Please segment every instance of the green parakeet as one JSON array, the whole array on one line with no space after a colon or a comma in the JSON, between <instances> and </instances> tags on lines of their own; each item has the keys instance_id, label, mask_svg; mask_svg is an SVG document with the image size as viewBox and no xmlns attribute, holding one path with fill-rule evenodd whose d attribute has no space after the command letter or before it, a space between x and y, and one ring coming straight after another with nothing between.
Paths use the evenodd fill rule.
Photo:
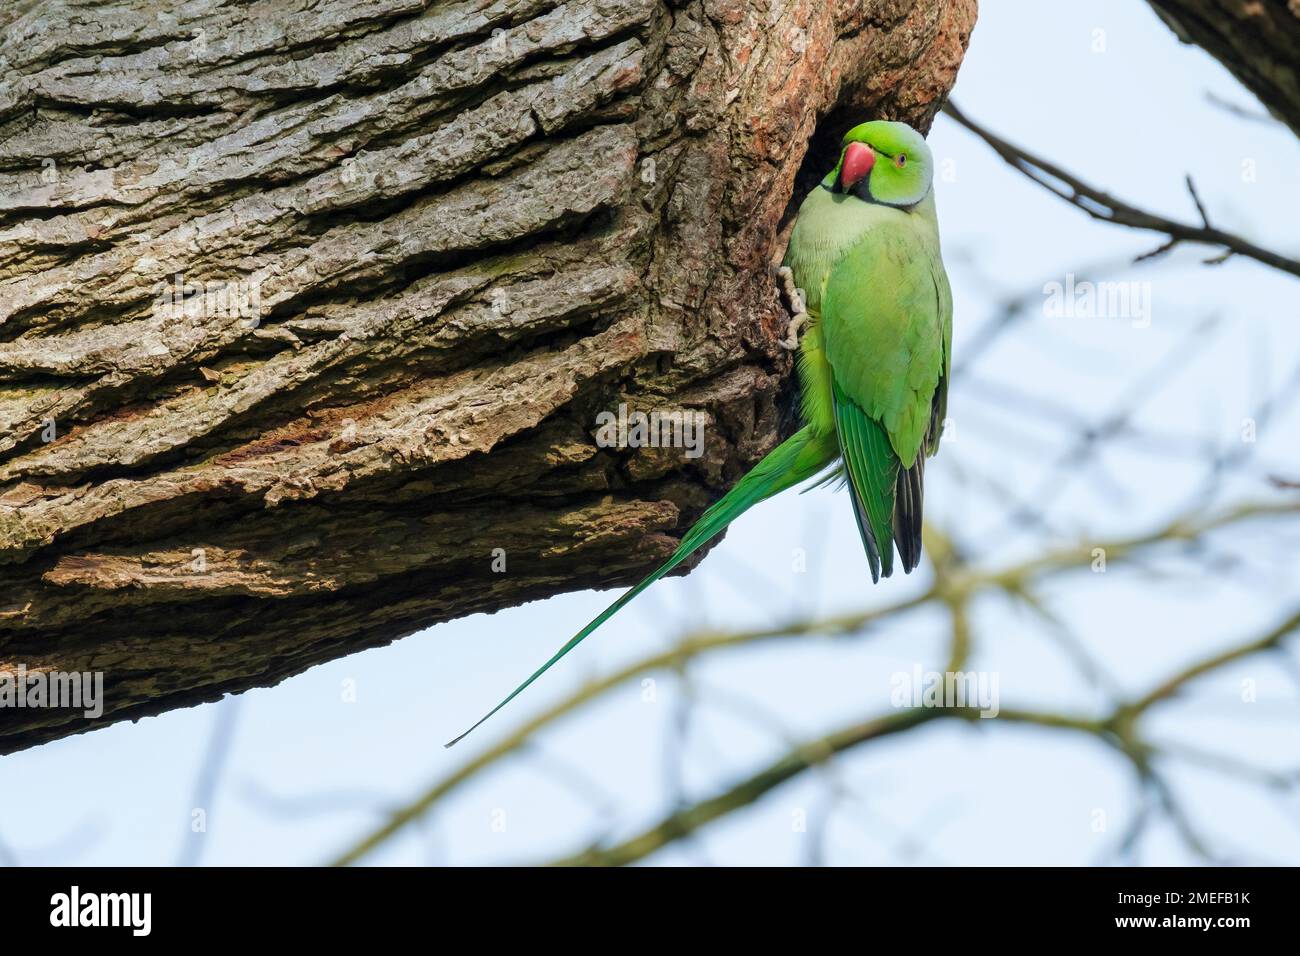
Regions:
<instances>
[{"instance_id":1,"label":"green parakeet","mask_svg":"<svg viewBox=\"0 0 1300 956\"><path fill-rule=\"evenodd\" d=\"M851 129L843 139L839 162L802 202L784 261L806 298L808 323L800 347L799 366L803 427L767 455L689 529L673 556L594 619L480 721L447 745L454 744L497 712L631 600L678 565L753 505L827 471L822 481L843 477L874 581L893 572L895 547L904 571L911 572L920 561L924 460L937 451L945 415L951 361L952 299L941 255L933 191L933 159L922 136L904 123L874 120Z\"/></svg>"}]
</instances>

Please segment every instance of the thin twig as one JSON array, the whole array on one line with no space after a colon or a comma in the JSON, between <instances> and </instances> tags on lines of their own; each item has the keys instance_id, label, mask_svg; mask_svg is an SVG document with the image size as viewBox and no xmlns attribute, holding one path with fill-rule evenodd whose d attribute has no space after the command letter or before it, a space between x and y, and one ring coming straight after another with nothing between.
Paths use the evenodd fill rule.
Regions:
<instances>
[{"instance_id":1,"label":"thin twig","mask_svg":"<svg viewBox=\"0 0 1300 956\"><path fill-rule=\"evenodd\" d=\"M1300 261L1263 248L1237 235L1212 226L1198 200L1203 223L1199 225L1186 223L1143 210L1111 196L1058 166L1015 145L979 125L964 114L953 101L944 106L944 112L983 140L1009 165L1050 192L1098 220L1132 228L1164 233L1171 240L1156 252L1163 252L1183 241L1216 246L1231 254L1240 255L1292 275L1300 276Z\"/></svg>"}]
</instances>

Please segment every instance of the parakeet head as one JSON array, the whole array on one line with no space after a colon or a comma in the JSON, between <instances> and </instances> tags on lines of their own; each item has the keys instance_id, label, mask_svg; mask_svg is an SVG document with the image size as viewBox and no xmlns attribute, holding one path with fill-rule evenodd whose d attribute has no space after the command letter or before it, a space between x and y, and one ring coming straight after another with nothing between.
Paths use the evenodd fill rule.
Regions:
<instances>
[{"instance_id":1,"label":"parakeet head","mask_svg":"<svg viewBox=\"0 0 1300 956\"><path fill-rule=\"evenodd\" d=\"M899 207L910 207L924 199L931 189L933 174L933 159L924 138L907 124L889 121L872 121L854 127L843 137L840 162L821 184L833 192L852 195L864 201Z\"/></svg>"}]
</instances>

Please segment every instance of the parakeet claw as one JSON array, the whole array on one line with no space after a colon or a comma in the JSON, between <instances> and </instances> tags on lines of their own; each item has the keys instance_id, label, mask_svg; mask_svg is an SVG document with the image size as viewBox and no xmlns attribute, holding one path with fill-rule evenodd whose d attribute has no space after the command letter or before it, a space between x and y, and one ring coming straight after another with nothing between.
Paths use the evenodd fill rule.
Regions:
<instances>
[{"instance_id":1,"label":"parakeet claw","mask_svg":"<svg viewBox=\"0 0 1300 956\"><path fill-rule=\"evenodd\" d=\"M796 350L800 347L799 332L806 323L809 317L806 312L800 312L792 319L787 328L787 333L786 338L780 341L779 345L784 348L790 350Z\"/></svg>"},{"instance_id":2,"label":"parakeet claw","mask_svg":"<svg viewBox=\"0 0 1300 956\"><path fill-rule=\"evenodd\" d=\"M778 277L792 318L787 328L786 337L778 344L789 350L799 349L799 332L809 319L806 309L806 299L803 290L796 287L792 270L785 265L778 269Z\"/></svg>"}]
</instances>

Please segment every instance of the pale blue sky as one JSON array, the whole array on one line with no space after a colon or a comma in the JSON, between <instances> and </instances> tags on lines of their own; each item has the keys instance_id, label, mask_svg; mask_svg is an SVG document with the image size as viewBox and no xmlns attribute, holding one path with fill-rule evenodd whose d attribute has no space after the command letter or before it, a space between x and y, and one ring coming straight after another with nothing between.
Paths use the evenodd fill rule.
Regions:
<instances>
[{"instance_id":1,"label":"pale blue sky","mask_svg":"<svg viewBox=\"0 0 1300 956\"><path fill-rule=\"evenodd\" d=\"M667 645L687 627L756 625L894 600L924 586L925 571L872 589L844 496L827 491L777 498L744 517L691 576L662 582L464 745L450 752L441 746L611 599L590 591L442 625L395 644L318 667L271 690L65 740L0 760L0 839L22 864L172 863L189 837L195 776L220 708L237 707L229 757L201 844L203 863L318 863L377 823L383 806L400 803L587 678ZM1182 180L1190 172L1218 224L1299 255L1300 149L1283 127L1242 120L1208 103L1208 92L1255 110L1253 98L1201 51L1180 45L1144 4L1112 0L1084 5L985 0L954 98L971 117L1136 204L1189 220L1195 215ZM1091 421L1106 417L1210 316L1212 341L1162 378L1136 419L1144 427L1234 446L1242 423L1300 362L1296 280L1242 260L1204 268L1205 250L1186 248L1158 263L1111 277L1152 282L1153 322L1143 330L1121 319L1047 319L1034 310L955 386L950 406L957 431L927 474L929 512L966 544L1008 558L1042 547L1036 535L1008 536L989 500L957 480L962 473L989 473L1027 499L1039 492L1068 441L1070 422L995 400L998 389L1015 388ZM936 726L872 745L836 762L836 776L852 795L829 815L820 778L803 778L654 862L794 863L806 859L812 834L791 827L797 813L825 826L828 863L1089 863L1119 834L1136 804L1130 770L1098 744L1052 732ZM668 735L677 696L671 676L659 675L654 704L630 685L538 737L542 763L518 758L461 790L436 817L372 856L375 863L532 861L578 849L595 834L629 835L670 808ZM753 701L798 739L887 709L891 673L942 664L943 619L927 610L860 640L776 644L722 655L694 669L704 700L679 770L686 793L699 797L747 774L787 749L782 738L708 699ZM1016 175L964 129L941 117L930 136L936 158L956 175L938 185L939 212L956 304L956 359L1005 296L1155 247L1160 239L1095 223ZM1163 577L1080 571L1051 590L1053 605L1126 687L1138 691L1185 662L1273 623L1297 592L1296 529L1267 524L1227 541L1228 550L1251 553L1253 587L1218 582L1190 562L1162 561ZM1167 736L1282 768L1300 765L1300 703L1282 668L1257 660L1197 686L1194 702L1168 709L1154 726ZM1125 535L1150 527L1184 507L1204 472L1129 441L1106 448L1104 480L1091 471L1061 486L1048 515L1062 535ZM998 672L1003 706L1086 709L1098 703L1028 617L992 600L977 606L978 667ZM1183 770L1173 774L1192 811L1224 849L1276 862L1300 863L1300 801L1271 802L1239 781ZM1276 471L1299 477L1293 413L1262 427L1255 453ZM1143 863L1182 863L1190 858L1166 827L1144 842ZM1240 496L1268 495L1257 468L1231 489ZM1240 679L1258 681L1258 703L1240 704ZM809 573L791 573L793 549L808 551ZM343 702L342 682L355 681L357 702ZM1242 181L1243 161L1254 162L1255 181Z\"/></svg>"}]
</instances>

